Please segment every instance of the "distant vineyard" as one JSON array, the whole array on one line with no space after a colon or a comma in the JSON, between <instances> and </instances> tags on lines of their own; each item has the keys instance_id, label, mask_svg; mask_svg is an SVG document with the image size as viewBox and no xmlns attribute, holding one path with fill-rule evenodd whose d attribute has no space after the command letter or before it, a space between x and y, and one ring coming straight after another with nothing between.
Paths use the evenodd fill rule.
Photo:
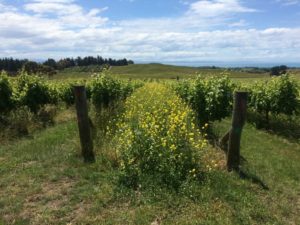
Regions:
<instances>
[{"instance_id":1,"label":"distant vineyard","mask_svg":"<svg viewBox=\"0 0 300 225\"><path fill-rule=\"evenodd\" d=\"M171 86L182 99L189 103L196 113L200 124L203 124L210 121L220 120L231 114L233 99L233 94L235 90L247 90L249 94L248 104L251 110L263 115L267 121L270 114L276 115L279 114L291 115L299 113L299 91L297 83L287 75L286 75L263 82L258 82L248 85L240 85L232 82L227 76L219 77L211 77L207 78L200 76L193 80L184 80L172 83ZM65 81L61 83L47 81L41 77L22 74L16 78L8 78L7 74L2 73L0 77L0 113L6 113L13 109L23 106L27 106L35 114L43 105L63 102L67 105L74 104L73 86L77 84L74 82ZM85 82L88 97L96 108L105 107L115 101L123 99L130 95L134 89L143 85L142 81L123 81L100 74L90 80Z\"/></svg>"}]
</instances>

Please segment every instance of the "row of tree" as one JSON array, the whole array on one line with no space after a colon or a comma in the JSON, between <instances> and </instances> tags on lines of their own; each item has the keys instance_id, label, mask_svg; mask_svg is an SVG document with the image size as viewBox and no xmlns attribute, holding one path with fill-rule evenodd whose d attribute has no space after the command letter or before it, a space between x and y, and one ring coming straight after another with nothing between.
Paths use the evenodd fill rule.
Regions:
<instances>
[{"instance_id":1,"label":"row of tree","mask_svg":"<svg viewBox=\"0 0 300 225\"><path fill-rule=\"evenodd\" d=\"M0 71L4 70L10 73L16 73L24 68L28 72L35 72L33 73L47 71L55 72L55 70L64 70L62 69L78 66L87 66L96 65L100 66L104 65L115 66L123 66L135 63L131 60L123 59L118 60L109 58L107 59L100 56L95 57L91 56L86 57L68 58L63 58L57 61L50 58L43 62L44 63L39 63L25 59L19 60L21 59L5 58L0 59Z\"/></svg>"},{"instance_id":2,"label":"row of tree","mask_svg":"<svg viewBox=\"0 0 300 225\"><path fill-rule=\"evenodd\" d=\"M270 73L271 76L278 76L283 75L287 73L288 67L286 65L282 65L280 66L276 66L271 68Z\"/></svg>"},{"instance_id":3,"label":"row of tree","mask_svg":"<svg viewBox=\"0 0 300 225\"><path fill-rule=\"evenodd\" d=\"M10 58L2 58L4 59L0 59L0 71L5 71L10 74L15 74L19 71L23 71L28 73L29 74L44 74L50 76L54 75L56 72L55 68L42 64L24 59L22 60Z\"/></svg>"},{"instance_id":4,"label":"row of tree","mask_svg":"<svg viewBox=\"0 0 300 225\"><path fill-rule=\"evenodd\" d=\"M0 57L0 71L4 70L10 72L16 72L22 69L25 63L29 62L28 61L27 59L21 59L23 60L10 58L5 58L1 59Z\"/></svg>"},{"instance_id":5,"label":"row of tree","mask_svg":"<svg viewBox=\"0 0 300 225\"><path fill-rule=\"evenodd\" d=\"M87 57L80 58L82 57L72 58L65 58L58 60L60 61L56 61L53 59L49 59L44 62L43 65L49 66L55 69L63 69L72 67L77 66L85 66L96 65L103 66L101 65L118 66L124 66L135 63L131 60L127 60L126 58L117 60L116 59L108 58L103 58L100 56L95 57L91 56L87 56Z\"/></svg>"}]
</instances>

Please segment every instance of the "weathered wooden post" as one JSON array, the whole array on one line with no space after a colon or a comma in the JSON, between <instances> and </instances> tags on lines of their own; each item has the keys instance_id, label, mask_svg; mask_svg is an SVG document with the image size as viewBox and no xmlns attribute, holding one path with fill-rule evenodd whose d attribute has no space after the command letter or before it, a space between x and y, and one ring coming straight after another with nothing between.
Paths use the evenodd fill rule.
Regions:
<instances>
[{"instance_id":1,"label":"weathered wooden post","mask_svg":"<svg viewBox=\"0 0 300 225\"><path fill-rule=\"evenodd\" d=\"M240 143L243 126L244 126L246 118L247 106L247 101L248 93L246 92L236 92L235 95L235 99L233 111L232 122L232 127L229 134L229 143L227 157L227 167L228 171L236 170L237 171L239 170L240 160Z\"/></svg>"},{"instance_id":2,"label":"weathered wooden post","mask_svg":"<svg viewBox=\"0 0 300 225\"><path fill-rule=\"evenodd\" d=\"M95 156L93 150L93 142L91 136L91 131L88 114L87 100L86 95L86 91L85 86L74 86L74 91L76 107L78 124L80 140L81 143L82 153L85 162L94 162L95 160Z\"/></svg>"}]
</instances>

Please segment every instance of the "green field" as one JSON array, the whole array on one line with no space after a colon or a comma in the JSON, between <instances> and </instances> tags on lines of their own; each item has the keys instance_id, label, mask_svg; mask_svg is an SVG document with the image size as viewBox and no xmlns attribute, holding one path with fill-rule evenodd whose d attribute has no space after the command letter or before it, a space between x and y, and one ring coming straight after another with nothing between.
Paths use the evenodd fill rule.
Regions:
<instances>
[{"instance_id":1,"label":"green field","mask_svg":"<svg viewBox=\"0 0 300 225\"><path fill-rule=\"evenodd\" d=\"M121 77L135 78L139 78L142 73L143 78L164 79L175 79L178 77L182 79L189 78L194 78L198 74L202 74L206 76L218 76L222 73L226 73L232 78L239 78L243 79L252 78L266 78L270 76L265 73L252 73L233 70L222 68L211 69L209 68L202 68L192 67L176 66L160 64L137 64L135 65L131 65L123 67L111 67L112 74L118 75Z\"/></svg>"},{"instance_id":2,"label":"green field","mask_svg":"<svg viewBox=\"0 0 300 225\"><path fill-rule=\"evenodd\" d=\"M245 82L252 82L258 80L263 80L271 78L268 73L247 72L243 71L228 69L222 68L224 69L212 69L192 67L178 66L159 64L133 64L135 65L121 66L117 66L111 67L109 71L112 76L123 79L153 79L176 80L177 78L181 79L194 78L199 74L206 76L219 76L223 73L225 73L231 78L238 81ZM78 69L66 69L57 73L52 79L89 79L94 72L78 72ZM300 80L300 70L290 70L290 73L295 75L296 79Z\"/></svg>"},{"instance_id":3,"label":"green field","mask_svg":"<svg viewBox=\"0 0 300 225\"><path fill-rule=\"evenodd\" d=\"M231 78L261 78L268 77L268 74L263 73L259 74L235 71L231 71L224 69L207 69L192 67L176 66L160 64L133 64L135 65L121 66L115 66L110 69L111 74L120 78L145 79L149 78L156 79L177 79L177 77L182 78L194 78L196 74L213 75L219 75L225 72L229 73ZM60 72L54 78L88 78L91 73L84 72L80 72L76 69L67 69Z\"/></svg>"}]
</instances>

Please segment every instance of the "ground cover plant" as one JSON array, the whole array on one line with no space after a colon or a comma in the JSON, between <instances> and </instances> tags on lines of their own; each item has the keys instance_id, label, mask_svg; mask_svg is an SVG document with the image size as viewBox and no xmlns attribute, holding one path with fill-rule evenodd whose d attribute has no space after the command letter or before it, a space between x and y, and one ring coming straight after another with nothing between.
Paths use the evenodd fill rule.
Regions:
<instances>
[{"instance_id":1,"label":"ground cover plant","mask_svg":"<svg viewBox=\"0 0 300 225\"><path fill-rule=\"evenodd\" d=\"M121 169L124 174L122 180L128 185L136 187L141 183L143 178L148 175L158 183L163 183L176 188L180 185L182 181L189 179L201 179L202 168L201 161L201 157L206 142L201 136L201 132L195 127L195 116L191 109L171 90L162 84L150 83L141 88L126 100L125 107L125 112L117 127L117 149L120 159Z\"/></svg>"}]
</instances>

